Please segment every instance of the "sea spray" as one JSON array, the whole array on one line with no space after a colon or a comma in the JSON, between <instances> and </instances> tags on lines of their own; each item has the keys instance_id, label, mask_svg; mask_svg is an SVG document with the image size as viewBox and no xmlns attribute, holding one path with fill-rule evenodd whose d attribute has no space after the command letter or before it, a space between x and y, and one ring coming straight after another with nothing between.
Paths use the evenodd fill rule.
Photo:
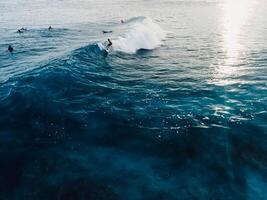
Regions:
<instances>
[{"instance_id":1,"label":"sea spray","mask_svg":"<svg viewBox=\"0 0 267 200\"><path fill-rule=\"evenodd\" d=\"M148 17L135 17L125 22L125 25L129 27L127 27L128 31L124 34L113 41L113 48L115 51L119 51L127 53L134 53L139 50L142 49L152 50L160 46L166 35L166 32L157 24L150 18Z\"/></svg>"}]
</instances>

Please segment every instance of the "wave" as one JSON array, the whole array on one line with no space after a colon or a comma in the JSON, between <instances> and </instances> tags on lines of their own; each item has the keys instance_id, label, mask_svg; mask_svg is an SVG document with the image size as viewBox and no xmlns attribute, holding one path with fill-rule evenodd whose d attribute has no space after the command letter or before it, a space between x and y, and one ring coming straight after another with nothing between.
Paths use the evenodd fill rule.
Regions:
<instances>
[{"instance_id":1,"label":"wave","mask_svg":"<svg viewBox=\"0 0 267 200\"><path fill-rule=\"evenodd\" d=\"M113 40L113 50L118 51L129 53L134 53L142 49L151 50L156 48L160 46L165 38L166 34L166 32L157 24L150 18L148 17L136 17L126 21L122 26L126 26L127 31L126 32L123 36L119 36L117 39Z\"/></svg>"}]
</instances>

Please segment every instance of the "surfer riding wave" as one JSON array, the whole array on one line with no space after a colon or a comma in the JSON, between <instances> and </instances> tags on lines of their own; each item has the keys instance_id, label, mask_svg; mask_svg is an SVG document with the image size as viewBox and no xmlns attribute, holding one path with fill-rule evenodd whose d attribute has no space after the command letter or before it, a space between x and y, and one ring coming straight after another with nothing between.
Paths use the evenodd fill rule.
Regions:
<instances>
[{"instance_id":1,"label":"surfer riding wave","mask_svg":"<svg viewBox=\"0 0 267 200\"><path fill-rule=\"evenodd\" d=\"M128 20L124 23L123 27L119 24L119 29L122 34L114 35L115 38L112 39L108 38L104 43L98 43L99 48L106 51L108 53L115 51L129 53L135 53L139 50L143 49L148 50L152 50L160 46L164 40L167 32L165 31L149 17L145 17L141 16L142 17L136 17Z\"/></svg>"}]
</instances>

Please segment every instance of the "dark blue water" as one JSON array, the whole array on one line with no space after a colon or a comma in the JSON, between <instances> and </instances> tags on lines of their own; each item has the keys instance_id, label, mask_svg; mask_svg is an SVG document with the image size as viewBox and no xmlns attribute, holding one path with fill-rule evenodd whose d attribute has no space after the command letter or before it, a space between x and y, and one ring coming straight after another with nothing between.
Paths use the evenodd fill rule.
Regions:
<instances>
[{"instance_id":1,"label":"dark blue water","mask_svg":"<svg viewBox=\"0 0 267 200\"><path fill-rule=\"evenodd\" d=\"M82 20L75 14L70 25L65 22L66 16L51 18L38 17L41 24L28 20L27 15L17 21L17 25L26 24L29 28L25 33L17 34L14 18L3 15L0 38L0 199L23 199L120 200L177 200L221 200L265 200L267 184L267 114L266 110L267 90L267 48L265 3L260 1L255 5L250 2L236 4L212 2L176 2L170 1L156 4L150 1L141 2L137 1L116 2L100 21L92 22L83 22L94 18L83 13L82 7L86 6L88 2L82 1L74 9L81 10ZM104 41L109 36L114 42L114 48L108 56L99 48L99 42ZM24 1L30 10L42 13L42 1L31 5ZM120 11L120 16L130 16L124 25L118 24L120 17L115 16ZM63 4L70 10L71 1L59 2L55 10L61 8ZM7 53L6 48L9 43L15 48L13 54ZM100 33L104 28L115 32L107 36ZM158 25L167 32L165 37L159 35ZM132 18L138 14L148 15L153 19L142 17ZM95 4L105 10L105 2ZM49 32L46 26L52 22L53 29ZM4 1L5 8L11 9L10 3ZM136 10L127 11L128 5ZM125 48L123 38L127 39ZM52 13L56 11L49 7Z\"/></svg>"}]
</instances>

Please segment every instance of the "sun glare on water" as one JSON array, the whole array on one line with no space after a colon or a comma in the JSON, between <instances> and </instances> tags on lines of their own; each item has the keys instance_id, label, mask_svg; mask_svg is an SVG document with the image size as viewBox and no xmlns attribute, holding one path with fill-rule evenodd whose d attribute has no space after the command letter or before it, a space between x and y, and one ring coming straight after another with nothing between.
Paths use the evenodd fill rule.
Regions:
<instances>
[{"instance_id":1,"label":"sun glare on water","mask_svg":"<svg viewBox=\"0 0 267 200\"><path fill-rule=\"evenodd\" d=\"M240 56L244 50L244 46L242 45L242 41L240 41L241 36L247 34L243 32L243 26L247 23L251 16L251 12L255 1L253 0L225 0L222 6L222 16L221 14L222 32L223 42L222 47L225 54L224 60L219 63L219 65L216 69L216 75L215 79L220 79L220 84L226 84L230 81L226 78L233 76L238 73L239 68L235 66L240 64Z\"/></svg>"},{"instance_id":2,"label":"sun glare on water","mask_svg":"<svg viewBox=\"0 0 267 200\"><path fill-rule=\"evenodd\" d=\"M224 35L223 33L224 39L224 46L227 56L227 60L226 64L230 65L235 64L238 60L239 54L242 49L242 45L239 40L240 36L241 33L242 35L242 28L245 23L246 23L250 16L251 0L227 0L224 6L224 17L223 21L224 27Z\"/></svg>"}]
</instances>

